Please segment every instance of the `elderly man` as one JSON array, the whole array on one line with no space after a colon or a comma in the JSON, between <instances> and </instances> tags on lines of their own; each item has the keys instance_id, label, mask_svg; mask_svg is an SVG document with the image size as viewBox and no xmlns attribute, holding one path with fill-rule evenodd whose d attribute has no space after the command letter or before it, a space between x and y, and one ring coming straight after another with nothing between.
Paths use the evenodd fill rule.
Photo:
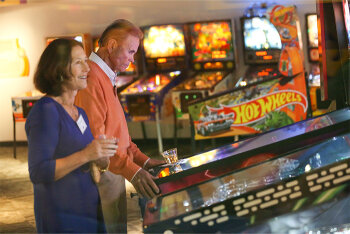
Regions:
<instances>
[{"instance_id":1,"label":"elderly man","mask_svg":"<svg viewBox=\"0 0 350 234\"><path fill-rule=\"evenodd\" d=\"M103 213L106 225L107 231L111 233L119 232L126 232L126 203L125 178L132 183L138 193L149 198L154 197L159 191L154 181L155 177L148 173L146 169L165 163L162 161L151 159L141 152L138 148L131 140L122 108L116 92L115 83L118 78L116 73L125 71L129 65L133 60L143 34L141 30L130 22L124 19L120 19L115 21L105 29L99 41L99 49L96 53L92 53L89 58L90 72L88 76L88 83L87 88L78 92L75 101L76 105L82 107L86 112L89 119L92 132L95 137L103 135L109 138L119 138L118 149L114 157L110 158L110 162L107 160L101 160L96 162L97 167L101 173L101 180L99 181L99 173L95 174L101 198Z\"/></svg>"}]
</instances>

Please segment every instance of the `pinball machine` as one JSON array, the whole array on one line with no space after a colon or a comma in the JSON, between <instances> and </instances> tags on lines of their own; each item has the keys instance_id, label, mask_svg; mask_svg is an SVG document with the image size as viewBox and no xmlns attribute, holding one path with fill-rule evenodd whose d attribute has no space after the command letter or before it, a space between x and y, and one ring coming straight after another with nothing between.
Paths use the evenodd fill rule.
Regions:
<instances>
[{"instance_id":1,"label":"pinball machine","mask_svg":"<svg viewBox=\"0 0 350 234\"><path fill-rule=\"evenodd\" d=\"M177 163L161 165L150 170L159 179L155 180L163 195L197 184L236 170L264 161L274 158L286 151L292 150L309 144L319 142L348 130L350 121L350 109L345 109L302 121L270 131L208 151L179 160Z\"/></svg>"},{"instance_id":2,"label":"pinball machine","mask_svg":"<svg viewBox=\"0 0 350 234\"><path fill-rule=\"evenodd\" d=\"M16 146L17 148L16 129L16 124L20 122L25 122L27 116L34 105L44 94L36 90L32 90L21 94L21 95L11 97L12 108L13 124L13 155L15 159L17 157L17 153Z\"/></svg>"},{"instance_id":3,"label":"pinball machine","mask_svg":"<svg viewBox=\"0 0 350 234\"><path fill-rule=\"evenodd\" d=\"M171 114L173 110L171 103L167 94L169 90L180 82L184 74L187 65L184 26L181 24L168 24L164 25L157 25L142 27L144 36L141 47L144 59L146 75L142 77L124 89L120 94L120 98L125 114L127 121L156 121L158 144L160 153L163 151L160 123L161 116L166 116Z\"/></svg>"},{"instance_id":4,"label":"pinball machine","mask_svg":"<svg viewBox=\"0 0 350 234\"><path fill-rule=\"evenodd\" d=\"M350 214L348 210L350 206L350 135L349 114L350 110L346 108L266 133L251 139L253 143L260 140L260 144L243 145L242 153L231 158L237 157L250 151L251 147L256 147L256 152L263 153L274 153L273 157L229 171L222 173L218 176L197 184L193 184L155 198L149 201L146 206L143 226L145 233L174 233L178 232L199 233L226 232L230 233L245 232L260 233L265 232L286 233L290 231L303 232L329 230L333 227L341 230L349 227ZM264 149L269 141L277 144L268 150Z\"/></svg>"},{"instance_id":5,"label":"pinball machine","mask_svg":"<svg viewBox=\"0 0 350 234\"><path fill-rule=\"evenodd\" d=\"M177 119L188 119L188 103L194 100L198 100L233 87L233 73L235 66L235 61L233 41L234 40L231 20L218 20L214 21L196 22L186 24L186 30L189 43L190 64L191 72L184 81L171 90L172 101Z\"/></svg>"},{"instance_id":6,"label":"pinball machine","mask_svg":"<svg viewBox=\"0 0 350 234\"><path fill-rule=\"evenodd\" d=\"M236 86L245 86L248 84L263 80L267 78L276 77L278 73L278 63L282 48L282 44L278 30L265 15L266 13L266 8L250 8L245 11L244 17L240 18L243 42L244 62L248 67L243 77L238 80Z\"/></svg>"},{"instance_id":7,"label":"pinball machine","mask_svg":"<svg viewBox=\"0 0 350 234\"><path fill-rule=\"evenodd\" d=\"M300 76L304 76L304 61L301 44L301 38L300 25L296 7L270 4L261 4L260 7L253 6L246 9L244 15L241 19L241 26L243 42L244 62L248 67L244 76L239 79L235 86L242 86L269 78L276 77L282 74L290 77L294 70L300 71Z\"/></svg>"}]
</instances>

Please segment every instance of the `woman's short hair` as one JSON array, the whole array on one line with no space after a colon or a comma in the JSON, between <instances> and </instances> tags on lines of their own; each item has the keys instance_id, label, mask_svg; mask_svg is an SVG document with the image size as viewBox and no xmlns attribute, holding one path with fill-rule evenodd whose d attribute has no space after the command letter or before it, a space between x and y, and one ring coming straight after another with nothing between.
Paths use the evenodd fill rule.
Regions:
<instances>
[{"instance_id":1,"label":"woman's short hair","mask_svg":"<svg viewBox=\"0 0 350 234\"><path fill-rule=\"evenodd\" d=\"M127 20L123 19L117 19L105 29L100 38L98 43L100 47L105 46L109 39L112 38L116 39L119 42L126 38L128 35L132 35L140 39L140 41L143 37L143 33L140 28L134 25L134 24Z\"/></svg>"},{"instance_id":2,"label":"woman's short hair","mask_svg":"<svg viewBox=\"0 0 350 234\"><path fill-rule=\"evenodd\" d=\"M53 41L48 45L42 54L39 61L36 71L34 75L34 84L37 89L41 92L50 95L54 96L58 96L62 94L62 84L66 81L70 79L72 75L70 66L72 59L71 51L72 52L72 47L79 46L83 47L82 43L81 43L72 39L64 39L60 38Z\"/></svg>"}]
</instances>

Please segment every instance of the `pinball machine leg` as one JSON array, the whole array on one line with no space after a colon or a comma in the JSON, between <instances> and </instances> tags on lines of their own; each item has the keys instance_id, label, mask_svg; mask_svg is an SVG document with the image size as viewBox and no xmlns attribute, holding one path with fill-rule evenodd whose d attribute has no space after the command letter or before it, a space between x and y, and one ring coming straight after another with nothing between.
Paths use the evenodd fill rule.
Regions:
<instances>
[{"instance_id":1,"label":"pinball machine leg","mask_svg":"<svg viewBox=\"0 0 350 234\"><path fill-rule=\"evenodd\" d=\"M173 111L174 115L173 114L174 119L173 117L174 123L174 146L177 147L177 129L178 128L177 124L178 126L177 122L178 124L177 118L176 111L175 107L173 107Z\"/></svg>"},{"instance_id":2,"label":"pinball machine leg","mask_svg":"<svg viewBox=\"0 0 350 234\"><path fill-rule=\"evenodd\" d=\"M16 160L17 157L16 156L16 120L14 114L13 116L13 138L14 136L13 143L13 156Z\"/></svg>"},{"instance_id":3,"label":"pinball machine leg","mask_svg":"<svg viewBox=\"0 0 350 234\"><path fill-rule=\"evenodd\" d=\"M216 140L217 139L213 138L212 137L211 142L212 147L216 147Z\"/></svg>"},{"instance_id":4,"label":"pinball machine leg","mask_svg":"<svg viewBox=\"0 0 350 234\"><path fill-rule=\"evenodd\" d=\"M196 148L195 135L194 125L192 124L190 124L191 134L191 145L192 153L193 155L196 151Z\"/></svg>"},{"instance_id":5,"label":"pinball machine leg","mask_svg":"<svg viewBox=\"0 0 350 234\"><path fill-rule=\"evenodd\" d=\"M143 121L140 122L141 126L143 141L146 142L147 140L147 135L145 127L145 122Z\"/></svg>"},{"instance_id":6,"label":"pinball machine leg","mask_svg":"<svg viewBox=\"0 0 350 234\"><path fill-rule=\"evenodd\" d=\"M156 111L155 115L156 119L156 128L157 132L158 146L159 152L162 153L163 151L163 146L161 132L160 122L159 113L159 109L160 108L156 107Z\"/></svg>"}]
</instances>

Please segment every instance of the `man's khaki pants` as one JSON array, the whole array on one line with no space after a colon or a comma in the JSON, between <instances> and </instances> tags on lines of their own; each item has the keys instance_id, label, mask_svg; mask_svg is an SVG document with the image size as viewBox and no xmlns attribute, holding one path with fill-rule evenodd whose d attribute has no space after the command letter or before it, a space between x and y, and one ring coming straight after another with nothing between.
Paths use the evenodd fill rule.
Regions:
<instances>
[{"instance_id":1,"label":"man's khaki pants","mask_svg":"<svg viewBox=\"0 0 350 234\"><path fill-rule=\"evenodd\" d=\"M113 174L113 173L108 171L101 174L101 179L98 185L101 201L103 214L107 232L110 233L127 233L127 211L126 194L125 179L120 175Z\"/></svg>"}]
</instances>

